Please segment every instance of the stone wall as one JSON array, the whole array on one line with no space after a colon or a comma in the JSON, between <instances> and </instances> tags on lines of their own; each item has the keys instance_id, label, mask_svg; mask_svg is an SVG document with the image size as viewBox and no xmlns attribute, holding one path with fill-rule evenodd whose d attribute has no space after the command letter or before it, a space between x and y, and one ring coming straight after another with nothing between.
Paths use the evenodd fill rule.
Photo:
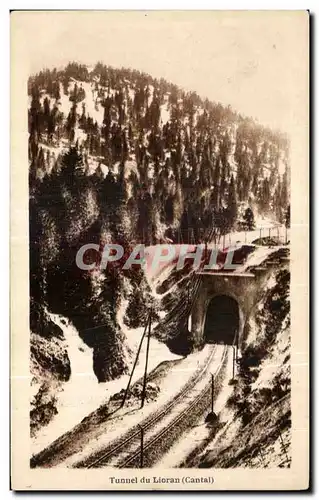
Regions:
<instances>
[{"instance_id":1,"label":"stone wall","mask_svg":"<svg viewBox=\"0 0 319 500\"><path fill-rule=\"evenodd\" d=\"M237 301L239 310L239 320L238 343L240 347L244 326L265 285L271 272L269 268L260 274L249 276L237 274L222 275L212 274L202 274L201 284L198 292L197 299L194 304L191 316L191 331L194 338L196 348L200 348L204 342L204 329L207 309L210 302L213 298L219 295L225 295L231 297Z\"/></svg>"}]
</instances>

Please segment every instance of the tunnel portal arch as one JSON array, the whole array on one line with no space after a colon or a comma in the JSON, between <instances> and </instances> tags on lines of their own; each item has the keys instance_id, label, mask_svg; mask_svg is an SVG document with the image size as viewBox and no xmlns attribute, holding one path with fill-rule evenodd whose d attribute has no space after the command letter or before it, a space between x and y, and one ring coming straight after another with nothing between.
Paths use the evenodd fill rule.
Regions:
<instances>
[{"instance_id":1,"label":"tunnel portal arch","mask_svg":"<svg viewBox=\"0 0 319 500\"><path fill-rule=\"evenodd\" d=\"M236 335L239 331L240 321L240 314L238 302L232 297L228 295L220 294L210 299L206 312L206 315L204 327L204 341L207 343L219 343L232 345Z\"/></svg>"}]
</instances>

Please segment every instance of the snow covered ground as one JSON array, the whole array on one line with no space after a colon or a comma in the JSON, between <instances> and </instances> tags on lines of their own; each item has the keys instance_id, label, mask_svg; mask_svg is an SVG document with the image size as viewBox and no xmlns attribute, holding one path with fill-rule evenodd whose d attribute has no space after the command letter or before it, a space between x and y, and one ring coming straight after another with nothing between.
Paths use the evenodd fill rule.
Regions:
<instances>
[{"instance_id":1,"label":"snow covered ground","mask_svg":"<svg viewBox=\"0 0 319 500\"><path fill-rule=\"evenodd\" d=\"M62 84L60 82L60 98L58 102L60 103L59 107L59 111L61 112L67 117L70 111L72 106L72 102L69 100L69 96L65 94L64 93Z\"/></svg>"},{"instance_id":2,"label":"snow covered ground","mask_svg":"<svg viewBox=\"0 0 319 500\"><path fill-rule=\"evenodd\" d=\"M169 412L160 420L151 426L153 427L146 431L144 436L147 441L149 440L166 427L175 419L177 415L183 412L188 408L191 401L210 383L211 377L211 373L215 373L219 368L223 358L224 346L218 345L212 354L205 372L200 380L198 380L195 386L188 391L187 396L178 401L172 412ZM182 376L185 371L185 366L181 371L180 364L175 367L178 375L179 372ZM118 456L115 460L110 462L110 466L116 466L119 462ZM184 378L184 383L190 375L194 374L196 366L191 368L191 374ZM166 381L171 380L171 376L169 374ZM172 392L170 391L166 391L166 396ZM175 384L174 385L174 390L173 395L176 393ZM165 378L163 384L162 391L165 386ZM127 449L124 454L127 456ZM123 454L120 459L122 461Z\"/></svg>"},{"instance_id":3,"label":"snow covered ground","mask_svg":"<svg viewBox=\"0 0 319 500\"><path fill-rule=\"evenodd\" d=\"M262 247L257 247L253 253L249 255L245 263L241 265L240 265L232 272L235 274L239 274L245 272L249 267L261 265L265 260L268 257L273 253L275 253L280 247L268 247L264 246Z\"/></svg>"},{"instance_id":4,"label":"snow covered ground","mask_svg":"<svg viewBox=\"0 0 319 500\"><path fill-rule=\"evenodd\" d=\"M133 354L128 361L130 366L133 365L135 355L137 352L140 341L144 331L144 327L132 329L128 328L125 324L124 319L125 312L128 302L123 300L117 315L117 320L122 331L126 337L126 342L129 349ZM172 353L164 343L159 341L155 338L151 336L150 343L150 348L148 364L148 371L151 371L164 361L170 361L180 359L182 357ZM141 349L139 357L132 380L132 384L143 375L146 356L146 347L147 343L145 336ZM152 324L153 329L157 324Z\"/></svg>"},{"instance_id":5,"label":"snow covered ground","mask_svg":"<svg viewBox=\"0 0 319 500\"><path fill-rule=\"evenodd\" d=\"M198 421L194 422L192 429L181 437L156 466L167 469L170 468L178 467L192 451L208 439L211 431L205 422L205 414ZM227 401L233 390L232 386L228 385L227 381L232 378L232 356L229 356L228 359L224 378L225 382L222 389L217 396L214 402L214 410L217 415L223 410L225 411L225 406Z\"/></svg>"},{"instance_id":6,"label":"snow covered ground","mask_svg":"<svg viewBox=\"0 0 319 500\"><path fill-rule=\"evenodd\" d=\"M177 260L181 250L181 245L170 244L167 246L171 247L172 253L171 259L167 261L162 261L156 257L157 250L162 246L162 252L164 255L164 250L167 245L157 245L150 246L145 249L146 263L145 270L145 275L148 283L152 291L153 296L157 299L165 297L165 295L172 293L177 285L188 277L188 274L184 274L180 281L176 282L170 289L163 293L159 293L155 290L169 277L176 266ZM196 247L193 245L188 245L189 252L194 251ZM191 268L190 272L192 272Z\"/></svg>"},{"instance_id":7,"label":"snow covered ground","mask_svg":"<svg viewBox=\"0 0 319 500\"><path fill-rule=\"evenodd\" d=\"M93 118L93 120L97 122L100 127L103 123L104 115L104 109L100 102L96 103L94 97L96 98L96 94L93 90L93 84L86 82L78 82L78 86L81 83L86 95L84 100L82 101L85 105L86 112L89 116Z\"/></svg>"},{"instance_id":8,"label":"snow covered ground","mask_svg":"<svg viewBox=\"0 0 319 500\"><path fill-rule=\"evenodd\" d=\"M40 451L61 435L79 423L82 419L95 410L102 404L108 401L111 395L118 392L128 384L129 375L124 375L117 379L109 382L99 384L93 371L92 350L82 341L76 328L63 317L55 314L50 314L51 319L62 329L68 345L68 351L71 367L71 379L63 385L63 389L58 393L58 413L49 424L41 429L33 440L32 445L32 454ZM182 358L170 352L166 345L151 337L150 346L150 353L148 367L149 372L162 362L180 359ZM132 365L142 334L143 328L132 330L128 329L120 317L120 323L126 336L128 346L131 350L132 354L129 360L129 369ZM146 355L146 340L145 338L132 381L132 384L143 375ZM33 393L35 388L31 386Z\"/></svg>"},{"instance_id":9,"label":"snow covered ground","mask_svg":"<svg viewBox=\"0 0 319 500\"><path fill-rule=\"evenodd\" d=\"M212 346L207 344L203 350L192 354L185 358L180 358L180 361L169 370L162 378L160 384L160 392L157 400L147 403L142 410L139 404L135 407L124 408L116 412L115 416L107 420L101 424L100 428L95 430L95 435L92 435L79 452L73 455L63 463L63 466L71 466L93 453L97 452L101 449L120 436L139 421L147 417L161 406L167 403L173 396L179 392L196 370L205 364L211 354ZM154 346L152 350L153 338L151 341L150 358L154 355Z\"/></svg>"},{"instance_id":10,"label":"snow covered ground","mask_svg":"<svg viewBox=\"0 0 319 500\"><path fill-rule=\"evenodd\" d=\"M218 247L225 247L239 243L246 243L248 244L260 238L278 238L283 245L286 241L286 237L289 242L290 234L290 230L284 226L277 223L268 219L260 218L256 220L256 228L251 231L235 231L226 235L220 239Z\"/></svg>"},{"instance_id":11,"label":"snow covered ground","mask_svg":"<svg viewBox=\"0 0 319 500\"><path fill-rule=\"evenodd\" d=\"M160 295L156 290L170 275L175 268L182 246L178 244L151 245L145 249L146 262L145 273L148 282L155 298L162 298L167 294L172 292L172 288ZM217 242L208 244L208 248L221 249L238 246L242 244L249 244L258 239L270 237L275 239L279 237L279 241L283 243L290 238L290 230L281 225L277 225L271 219L259 218L256 224L256 229L249 231L238 231L227 234ZM243 272L247 267L259 265L267 257L280 247L269 248L265 246L257 247L257 248L248 258L246 262L234 272ZM161 254L169 253L173 254L168 261L160 260L155 256L160 246L162 247ZM189 252L194 252L197 245L187 245ZM188 276L183 276L183 279Z\"/></svg>"},{"instance_id":12,"label":"snow covered ground","mask_svg":"<svg viewBox=\"0 0 319 500\"><path fill-rule=\"evenodd\" d=\"M163 125L167 123L170 119L170 113L168 108L168 104L162 104L160 107L161 118L160 118L163 124Z\"/></svg>"}]
</instances>

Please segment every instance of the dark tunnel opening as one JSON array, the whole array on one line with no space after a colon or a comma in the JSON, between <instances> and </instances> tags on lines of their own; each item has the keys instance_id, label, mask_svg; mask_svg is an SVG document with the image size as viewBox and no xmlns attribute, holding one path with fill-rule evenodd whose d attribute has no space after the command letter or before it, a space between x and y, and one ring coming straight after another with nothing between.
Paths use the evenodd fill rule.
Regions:
<instances>
[{"instance_id":1,"label":"dark tunnel opening","mask_svg":"<svg viewBox=\"0 0 319 500\"><path fill-rule=\"evenodd\" d=\"M207 309L204 331L205 342L210 343L219 343L232 345L236 334L239 329L239 310L237 301L229 296L224 295L220 295L213 298L210 302Z\"/></svg>"}]
</instances>

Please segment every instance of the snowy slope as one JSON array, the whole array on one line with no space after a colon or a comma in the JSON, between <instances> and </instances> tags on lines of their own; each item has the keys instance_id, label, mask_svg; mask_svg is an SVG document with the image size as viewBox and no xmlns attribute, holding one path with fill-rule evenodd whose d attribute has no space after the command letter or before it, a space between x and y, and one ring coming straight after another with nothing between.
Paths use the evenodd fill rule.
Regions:
<instances>
[{"instance_id":1,"label":"snowy slope","mask_svg":"<svg viewBox=\"0 0 319 500\"><path fill-rule=\"evenodd\" d=\"M82 341L76 328L64 317L54 314L50 314L50 318L62 329L67 343L67 348L71 366L71 376L69 381L64 384L62 389L59 393L57 405L58 413L47 426L41 428L32 442L32 454L38 453L61 435L75 426L85 417L109 400L110 396L125 388L128 382L129 375L124 375L117 379L109 382L99 384L93 371L92 350ZM149 372L164 361L182 359L170 352L166 345L153 338L150 343L150 353L148 367ZM132 367L143 330L143 328L132 330L128 329L122 319L125 312L125 303L123 308L119 310L118 317L119 322L125 334L131 354L128 367ZM146 339L143 344L132 382L133 383L143 375L146 355ZM38 388L32 385L31 389L32 393Z\"/></svg>"}]
</instances>

